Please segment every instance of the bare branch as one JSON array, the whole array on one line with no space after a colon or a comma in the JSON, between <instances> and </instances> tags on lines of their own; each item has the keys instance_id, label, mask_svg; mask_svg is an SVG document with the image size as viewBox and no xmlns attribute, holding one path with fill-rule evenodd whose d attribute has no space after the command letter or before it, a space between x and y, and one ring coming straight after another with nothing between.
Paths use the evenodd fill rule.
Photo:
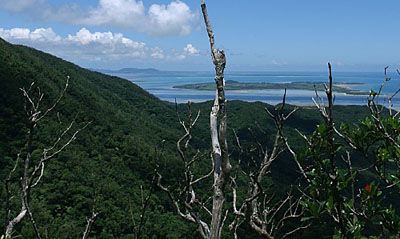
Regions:
<instances>
[{"instance_id":1,"label":"bare branch","mask_svg":"<svg viewBox=\"0 0 400 239\"><path fill-rule=\"evenodd\" d=\"M96 219L99 214L98 212L93 211L92 214L93 215L89 218L87 218L87 224L85 230L83 234L82 239L86 239L89 238L89 235L91 231L92 226L94 223Z\"/></svg>"},{"instance_id":2,"label":"bare branch","mask_svg":"<svg viewBox=\"0 0 400 239\"><path fill-rule=\"evenodd\" d=\"M200 234L205 238L210 238L210 230L208 224L201 220L199 216L195 213L194 206L198 206L208 214L212 215L211 211L207 208L205 204L196 197L194 186L200 182L212 176L215 167L211 167L210 172L195 179L195 177L192 169L195 162L199 161L201 157L200 151L197 151L194 156L191 157L187 155L187 151L190 141L192 138L192 130L200 117L200 112L199 110L194 119L193 118L191 107L191 102L187 102L188 109L186 121L182 120L178 112L177 105L176 108L179 122L184 130L183 136L179 138L176 144L177 150L184 167L184 178L183 187L179 188L176 197L168 187L163 186L161 182L162 176L156 169L155 172L157 176L156 184L162 191L166 192L174 206L175 210L179 216L188 221L197 224ZM211 160L213 165L214 160Z\"/></svg>"},{"instance_id":3,"label":"bare branch","mask_svg":"<svg viewBox=\"0 0 400 239\"><path fill-rule=\"evenodd\" d=\"M27 139L25 145L25 155L22 164L23 164L22 175L19 183L20 185L21 209L17 216L10 220L10 210L8 208L5 235L6 238L11 238L15 225L19 224L27 214L35 232L36 238L41 238L40 232L37 224L30 209L30 194L32 189L38 185L44 175L45 163L56 156L75 140L78 133L85 128L86 128L89 123L80 129L79 129L61 146L57 148L58 145L70 129L72 128L74 121L67 127L49 148L45 148L39 161L32 167L32 154L34 150L33 137L37 124L53 110L58 104L64 95L68 87L69 76L67 78L65 86L57 98L50 107L41 112L40 106L44 96L39 87L37 87L37 96L35 97L31 95L33 86L36 84L33 81L28 89L22 88L21 89L26 102L24 107L29 121L27 127L28 128ZM20 160L20 154L18 154L18 158L14 167L11 171L6 186L8 188L8 184L11 179L11 176L15 171ZM6 207L10 207L8 203Z\"/></svg>"},{"instance_id":4,"label":"bare branch","mask_svg":"<svg viewBox=\"0 0 400 239\"><path fill-rule=\"evenodd\" d=\"M43 118L56 107L62 98L64 96L69 84L69 80L70 78L71 77L67 76L66 82L64 87L59 96L54 102L52 106L45 111L37 120L38 121L39 121ZM39 102L40 102L43 96L41 98L40 96Z\"/></svg>"},{"instance_id":5,"label":"bare branch","mask_svg":"<svg viewBox=\"0 0 400 239\"><path fill-rule=\"evenodd\" d=\"M175 198L170 190L166 187L161 184L162 177L161 174L157 173L158 177L157 182L157 186L165 192L166 192L174 206L176 211L179 216L188 221L197 224L200 232L204 239L205 238L209 238L210 232L208 225L197 217L195 214L189 212L183 213L181 210L179 203ZM185 205L186 210L190 209L190 205L186 204Z\"/></svg>"},{"instance_id":6,"label":"bare branch","mask_svg":"<svg viewBox=\"0 0 400 239\"><path fill-rule=\"evenodd\" d=\"M286 148L292 153L304 176L307 180L304 170L298 161L296 155L289 145L283 133L283 128L285 121L298 109L295 108L286 114L284 113L286 104L286 89L282 99L282 104L276 106L273 112L267 108L264 109L269 117L275 121L276 131L274 143L271 151L266 150L257 171L249 173L250 177L249 188L249 193L238 208L237 193L235 178L231 178L231 185L233 197L233 211L235 218L229 227L233 232L235 238L237 238L237 229L247 216L249 216L249 222L251 227L259 234L266 238L273 238L283 232L282 230L288 220L298 218L304 213L299 206L299 200L295 201L292 200L293 196L289 193L285 199L271 206L274 195L268 195L263 189L261 185L264 178L270 170L271 165ZM259 202L259 197L264 195L263 203ZM298 231L294 229L288 236Z\"/></svg>"}]
</instances>

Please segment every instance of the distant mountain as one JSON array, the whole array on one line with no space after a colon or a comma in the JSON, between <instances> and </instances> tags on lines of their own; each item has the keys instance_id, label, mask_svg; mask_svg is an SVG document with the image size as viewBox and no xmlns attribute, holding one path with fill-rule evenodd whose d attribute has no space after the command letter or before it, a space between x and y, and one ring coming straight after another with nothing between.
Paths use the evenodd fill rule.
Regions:
<instances>
[{"instance_id":1,"label":"distant mountain","mask_svg":"<svg viewBox=\"0 0 400 239\"><path fill-rule=\"evenodd\" d=\"M124 73L141 74L154 74L161 73L161 71L154 68L147 68L143 69L137 68L123 68L114 72L119 73Z\"/></svg>"}]
</instances>

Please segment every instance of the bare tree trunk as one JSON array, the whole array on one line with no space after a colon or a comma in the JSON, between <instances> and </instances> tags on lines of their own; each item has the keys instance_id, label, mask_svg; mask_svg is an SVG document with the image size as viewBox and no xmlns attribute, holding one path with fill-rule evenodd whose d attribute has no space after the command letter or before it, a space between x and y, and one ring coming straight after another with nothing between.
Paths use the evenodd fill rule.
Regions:
<instances>
[{"instance_id":1,"label":"bare tree trunk","mask_svg":"<svg viewBox=\"0 0 400 239\"><path fill-rule=\"evenodd\" d=\"M216 93L214 103L210 115L210 126L212 145L212 155L214 162L214 173L213 196L212 219L210 237L212 239L216 239L222 237L220 235L223 223L222 217L223 211L223 207L225 200L225 194L224 190L226 181L229 177L231 166L229 162L228 149L228 145L226 139L227 120L226 109L226 103L224 91L224 72L226 61L224 51L215 48L215 44L214 35L208 16L206 5L204 0L201 0L201 7L209 39L213 63L215 66L215 71Z\"/></svg>"},{"instance_id":2,"label":"bare tree trunk","mask_svg":"<svg viewBox=\"0 0 400 239\"><path fill-rule=\"evenodd\" d=\"M27 214L30 215L28 208L29 190L29 171L31 159L32 149L32 144L33 132L35 123L29 122L28 137L26 145L27 149L26 156L23 163L23 169L24 167L23 175L21 179L21 202L22 206L20 211L16 217L9 221L6 227L5 238L11 238L13 232L14 226L20 223L24 218ZM36 235L36 227L34 224L35 233Z\"/></svg>"},{"instance_id":3,"label":"bare tree trunk","mask_svg":"<svg viewBox=\"0 0 400 239\"><path fill-rule=\"evenodd\" d=\"M5 237L6 239L10 239L12 238L12 234L14 229L14 226L21 222L22 220L25 216L27 212L27 210L23 202L23 205L19 214L8 223L6 229L5 233Z\"/></svg>"},{"instance_id":4,"label":"bare tree trunk","mask_svg":"<svg viewBox=\"0 0 400 239\"><path fill-rule=\"evenodd\" d=\"M86 239L89 238L89 235L91 231L91 228L96 219L98 215L98 213L94 211L93 212L91 217L87 219L87 224L85 230L83 234L82 239Z\"/></svg>"},{"instance_id":5,"label":"bare tree trunk","mask_svg":"<svg viewBox=\"0 0 400 239\"><path fill-rule=\"evenodd\" d=\"M212 145L212 170L207 174L195 179L192 169L192 164L199 159L196 153L190 161L185 152L191 139L192 129L198 119L199 113L193 121L191 117L190 102L189 105L189 118L187 122L181 120L178 113L178 118L185 131L185 135L178 140L177 145L178 153L184 164L185 172L185 185L180 191L177 199L169 188L162 185L162 175L157 172L158 176L157 184L160 189L167 193L178 215L189 222L197 224L201 236L205 239L217 239L221 238L221 234L228 211L223 212L225 199L225 188L226 182L230 177L231 166L229 162L228 150L228 146L226 138L227 125L226 104L224 89L224 72L226 61L225 55L223 50L216 49L214 45L214 36L210 22L208 18L207 9L204 0L201 0L201 7L209 39L213 63L215 66L215 78L216 86L215 97L210 114L210 130ZM207 203L203 203L200 199L196 197L194 186L204 180L213 176L213 193L212 198L212 209L208 209ZM202 220L197 211L193 209L194 205L211 217L211 223L209 224ZM185 148L180 146L184 142Z\"/></svg>"}]
</instances>

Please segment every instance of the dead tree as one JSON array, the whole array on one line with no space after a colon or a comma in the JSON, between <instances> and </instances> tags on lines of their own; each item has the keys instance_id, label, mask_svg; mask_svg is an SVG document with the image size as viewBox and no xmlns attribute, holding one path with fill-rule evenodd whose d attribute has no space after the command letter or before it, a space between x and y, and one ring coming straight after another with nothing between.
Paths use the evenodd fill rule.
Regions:
<instances>
[{"instance_id":1,"label":"dead tree","mask_svg":"<svg viewBox=\"0 0 400 239\"><path fill-rule=\"evenodd\" d=\"M180 196L185 195L184 204L184 211L181 210L180 199L175 197L172 192L168 188L161 185L161 175L159 175L159 186L163 191L167 192L176 209L177 213L183 218L198 225L200 233L203 238L216 239L220 238L225 219L228 211L223 212L225 199L225 191L226 183L229 178L231 167L229 160L227 138L226 132L227 128L226 102L224 88L224 73L226 62L225 54L223 50L219 50L215 46L214 34L209 19L205 2L201 0L201 7L208 36L211 50L212 61L215 66L215 77L216 89L214 102L210 114L210 126L212 149L212 161L213 167L210 173L195 179L192 170L192 164L198 160L197 153L190 161L183 151L181 145L183 141L186 149L191 138L191 131L197 120L197 116L194 121L191 118L191 113L189 113L189 121L186 123L179 120L185 131L185 135L177 141L177 147L180 158L183 160L185 172L185 186L180 192ZM201 203L196 195L193 187L201 181L210 177L213 176L213 184L212 205L211 211L202 201ZM211 222L207 223L203 220L194 211L192 207L195 204L199 205L211 218Z\"/></svg>"},{"instance_id":2,"label":"dead tree","mask_svg":"<svg viewBox=\"0 0 400 239\"><path fill-rule=\"evenodd\" d=\"M224 51L216 48L215 45L214 35L207 11L206 5L204 0L201 0L201 7L209 39L211 52L213 63L215 66L215 73L216 91L214 103L210 115L210 125L212 145L212 154L214 163L213 206L212 211L211 234L210 238L220 238L221 229L223 225L222 221L223 207L225 200L225 190L226 182L229 178L231 167L229 160L227 138L227 121L226 102L224 88L225 83L224 78L224 72L226 63L226 59Z\"/></svg>"},{"instance_id":3,"label":"dead tree","mask_svg":"<svg viewBox=\"0 0 400 239\"><path fill-rule=\"evenodd\" d=\"M235 238L237 238L237 230L240 225L246 221L250 223L251 228L261 236L269 239L277 237L286 238L303 229L309 226L305 224L292 229L284 228L289 220L298 219L303 215L303 210L300 204L300 199L296 198L290 191L284 199L274 202L274 195L268 195L263 188L263 181L270 171L272 163L286 150L287 139L284 137L283 128L285 122L297 109L297 107L287 113L284 112L286 101L286 89L281 104L276 106L274 113L265 108L267 113L274 121L277 130L275 136L274 142L271 150L262 150L264 157L256 170L249 173L242 171L240 172L250 179L248 186L249 193L244 199L242 203L238 205L237 193L236 176L231 178L233 197L233 211L235 218L229 227L233 232ZM238 146L241 150L240 139L236 136Z\"/></svg>"},{"instance_id":4,"label":"dead tree","mask_svg":"<svg viewBox=\"0 0 400 239\"><path fill-rule=\"evenodd\" d=\"M5 239L11 238L14 232L14 227L22 221L27 215L35 232L36 238L41 238L41 234L30 207L32 190L39 185L44 174L45 168L48 163L58 155L75 140L78 133L82 130L87 127L89 123L71 133L70 133L75 123L75 119L67 126L50 146L43 149L39 158L37 159L32 156L33 150L40 150L34 146L34 137L36 129L40 122L54 110L64 95L68 87L69 77L67 77L65 86L54 102L47 108L43 110L41 104L44 96L39 87L34 88L35 83L32 83L28 89L21 88L25 101L25 110L27 118L27 133L25 145L18 155L13 168L6 180L7 207L6 212ZM22 175L18 176L19 192L19 197L21 208L17 214L12 213L10 205L11 195L9 187L12 178L17 171L22 171ZM21 166L22 170L16 170Z\"/></svg>"},{"instance_id":5,"label":"dead tree","mask_svg":"<svg viewBox=\"0 0 400 239\"><path fill-rule=\"evenodd\" d=\"M188 221L197 225L200 233L203 238L207 239L211 238L211 229L210 224L205 221L202 217L202 214L197 211L201 211L208 216L212 216L212 211L207 206L207 202L202 202L202 197L197 195L195 189L198 184L208 179L213 175L214 167L211 168L210 172L202 176L195 176L193 167L195 163L201 159L201 155L199 151L191 155L187 152L192 138L192 130L196 123L200 115L200 110L194 118L193 117L191 109L191 104L189 101L188 106L188 116L186 121L180 119L178 111L177 112L179 121L185 132L183 136L177 141L176 145L179 157L182 161L184 173L184 179L181 187L177 191L179 192L175 193L170 188L162 185L162 175L157 171L158 177L157 184L160 189L167 193L168 196L173 205L176 212L180 217Z\"/></svg>"}]
</instances>

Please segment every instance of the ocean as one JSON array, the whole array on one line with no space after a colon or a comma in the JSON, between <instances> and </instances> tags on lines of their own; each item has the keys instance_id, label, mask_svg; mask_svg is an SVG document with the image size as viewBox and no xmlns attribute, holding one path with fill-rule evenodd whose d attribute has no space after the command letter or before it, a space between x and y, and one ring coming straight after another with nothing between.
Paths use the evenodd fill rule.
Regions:
<instances>
[{"instance_id":1,"label":"ocean","mask_svg":"<svg viewBox=\"0 0 400 239\"><path fill-rule=\"evenodd\" d=\"M128 79L162 100L181 103L190 101L195 102L199 102L213 100L214 96L214 91L210 91L186 89L178 89L172 87L179 85L197 83L207 83L214 82L214 76L212 72L161 72L156 74L144 74L116 73L112 74L127 79ZM227 72L225 75L225 80L232 80L245 83L258 83L263 82L278 83L301 82L328 82L328 74L325 72ZM371 90L378 91L385 77L383 72L333 72L333 80L335 84L344 83L359 83L351 86L351 89L369 92ZM238 90L226 91L226 96L227 100L240 100L252 102L257 101L265 102L271 104L281 103L284 89L278 90L273 90ZM312 97L315 97L315 92L311 90L295 90L287 89L287 103L297 105L313 105ZM392 72L389 76L391 80L385 83L382 95L379 100L379 104L387 104L387 98L400 88L400 77L396 72ZM350 95L343 93L335 93L335 104L342 105L366 105L368 96L366 95ZM399 95L393 99L394 108L399 108ZM319 96L324 96L324 92L319 92Z\"/></svg>"}]
</instances>

